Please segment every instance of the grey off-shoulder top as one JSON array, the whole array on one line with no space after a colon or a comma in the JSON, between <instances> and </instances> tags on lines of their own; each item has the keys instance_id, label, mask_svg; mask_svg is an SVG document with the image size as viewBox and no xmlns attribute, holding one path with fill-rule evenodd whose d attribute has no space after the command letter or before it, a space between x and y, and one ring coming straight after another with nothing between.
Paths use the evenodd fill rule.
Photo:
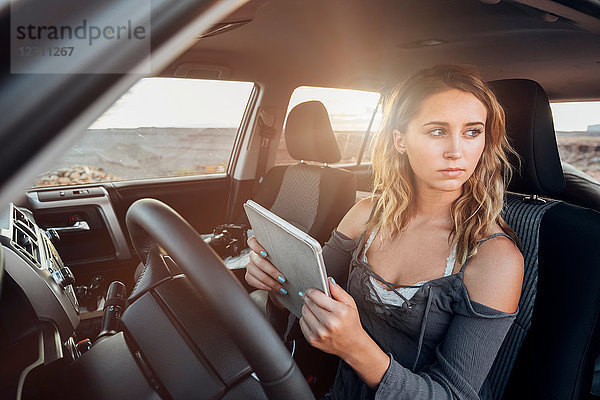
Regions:
<instances>
[{"instance_id":1,"label":"grey off-shoulder top","mask_svg":"<svg viewBox=\"0 0 600 400\"><path fill-rule=\"evenodd\" d=\"M444 276L421 284L410 298L403 298L399 305L377 299L372 286L374 279L384 286L394 289L401 285L391 285L372 271L361 252L365 244L365 234L353 240L334 229L331 237L324 247L323 254L328 273L336 279L355 299L364 328L374 340L391 357L391 362L376 391L369 389L349 365L341 360L331 393L333 399L479 399L480 391L500 346L517 313L505 313L470 300L467 290L463 282L463 274L469 260L463 265L458 273ZM480 242L484 242L505 234L495 234Z\"/></svg>"}]
</instances>

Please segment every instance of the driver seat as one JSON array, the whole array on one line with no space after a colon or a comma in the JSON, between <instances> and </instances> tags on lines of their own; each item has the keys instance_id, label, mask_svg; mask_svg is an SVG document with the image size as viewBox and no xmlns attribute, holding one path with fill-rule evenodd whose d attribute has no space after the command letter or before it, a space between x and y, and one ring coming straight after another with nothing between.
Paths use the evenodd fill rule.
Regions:
<instances>
[{"instance_id":1,"label":"driver seat","mask_svg":"<svg viewBox=\"0 0 600 400\"><path fill-rule=\"evenodd\" d=\"M552 117L547 96L540 85L530 80L515 79L489 82L506 113L507 130L510 141L522 159L520 172L515 173L508 188L503 216L519 238L525 261L525 273L518 314L501 347L480 394L483 398L498 399L575 399L588 398L592 380L594 362L600 349L599 315L600 311L600 213L560 201L543 198L561 193L565 184L557 147Z\"/></svg>"},{"instance_id":2,"label":"driver seat","mask_svg":"<svg viewBox=\"0 0 600 400\"><path fill-rule=\"evenodd\" d=\"M296 105L288 115L285 128L285 142L289 155L300 162L296 164L276 166L270 169L259 186L253 199L264 207L296 226L323 244L330 237L333 230L349 209L354 205L356 196L356 176L346 169L329 167L328 163L335 163L341 161L341 154L325 106L319 101L308 101ZM310 165L307 161L319 162L323 165Z\"/></svg>"}]
</instances>

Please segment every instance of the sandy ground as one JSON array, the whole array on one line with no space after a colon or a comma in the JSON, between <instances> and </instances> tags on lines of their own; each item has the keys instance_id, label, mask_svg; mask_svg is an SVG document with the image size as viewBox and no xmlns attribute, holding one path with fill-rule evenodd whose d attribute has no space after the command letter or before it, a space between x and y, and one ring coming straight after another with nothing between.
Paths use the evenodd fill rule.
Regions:
<instances>
[{"instance_id":1,"label":"sandy ground","mask_svg":"<svg viewBox=\"0 0 600 400\"><path fill-rule=\"evenodd\" d=\"M137 129L107 130L88 130L78 143L60 159L56 163L52 170L42 175L48 183L63 176L74 166L87 166L93 171L101 171L98 180L102 180L102 172L111 179L117 180L150 178L224 172L226 168L237 129L217 129L213 128L179 129L141 128Z\"/></svg>"},{"instance_id":2,"label":"sandy ground","mask_svg":"<svg viewBox=\"0 0 600 400\"><path fill-rule=\"evenodd\" d=\"M561 159L575 166L595 179L600 181L600 137L596 136L557 136L557 142Z\"/></svg>"}]
</instances>

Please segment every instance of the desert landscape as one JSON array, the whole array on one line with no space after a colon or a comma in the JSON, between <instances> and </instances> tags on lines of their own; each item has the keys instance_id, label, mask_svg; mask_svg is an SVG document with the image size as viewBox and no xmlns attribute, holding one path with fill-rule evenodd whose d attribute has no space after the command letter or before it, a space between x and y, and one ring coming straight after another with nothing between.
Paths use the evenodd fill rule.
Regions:
<instances>
[{"instance_id":1,"label":"desert landscape","mask_svg":"<svg viewBox=\"0 0 600 400\"><path fill-rule=\"evenodd\" d=\"M563 133L559 132L557 135L557 142L561 159L566 162L575 166L579 169L598 181L600 181L600 134L593 133L584 135L580 133Z\"/></svg>"},{"instance_id":2,"label":"desert landscape","mask_svg":"<svg viewBox=\"0 0 600 400\"><path fill-rule=\"evenodd\" d=\"M138 128L136 129L90 129L72 149L56 162L52 169L43 174L35 186L41 187L151 178L222 173L226 171L237 128ZM590 131L588 132L557 132L557 141L561 159L575 166L600 182L600 132ZM342 153L342 164L355 163L362 143L364 132L340 132L335 134ZM280 142L276 163L290 163L295 161L287 154L284 141ZM369 160L366 155L362 161Z\"/></svg>"}]
</instances>

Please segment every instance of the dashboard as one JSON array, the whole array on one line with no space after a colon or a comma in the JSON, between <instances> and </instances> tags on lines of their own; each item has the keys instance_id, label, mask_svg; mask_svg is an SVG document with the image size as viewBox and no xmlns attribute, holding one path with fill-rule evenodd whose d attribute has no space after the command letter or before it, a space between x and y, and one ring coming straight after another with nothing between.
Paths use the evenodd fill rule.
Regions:
<instances>
[{"instance_id":1,"label":"dashboard","mask_svg":"<svg viewBox=\"0 0 600 400\"><path fill-rule=\"evenodd\" d=\"M4 255L5 271L1 307L2 317L0 335L2 349L5 357L3 364L10 364L11 370L19 372L13 379L5 379L2 383L3 394L9 391L15 394L14 398L20 398L28 373L40 365L46 365L58 360L73 360L78 356L73 335L80 322L78 301L73 288L74 277L57 252L48 233L38 227L30 211L12 205L0 216L0 241Z\"/></svg>"},{"instance_id":2,"label":"dashboard","mask_svg":"<svg viewBox=\"0 0 600 400\"><path fill-rule=\"evenodd\" d=\"M264 394L251 366L233 340L218 321L218 317L184 275L172 272L168 259L161 254L146 265L153 277L138 287L137 295L128 298L126 307L121 315L111 314L111 287L119 282L112 282L107 295L100 334L92 342L89 338L75 344L75 331L79 337L86 322L86 305L79 306L73 285L74 277L63 262L52 241L53 231L41 229L27 209L12 205L0 217L0 249L4 254L4 273L0 303L0 398L23 400L47 398L75 399L84 398L98 399L223 398L265 399ZM105 321L111 321L110 315L119 321L116 329L104 329Z\"/></svg>"}]
</instances>

